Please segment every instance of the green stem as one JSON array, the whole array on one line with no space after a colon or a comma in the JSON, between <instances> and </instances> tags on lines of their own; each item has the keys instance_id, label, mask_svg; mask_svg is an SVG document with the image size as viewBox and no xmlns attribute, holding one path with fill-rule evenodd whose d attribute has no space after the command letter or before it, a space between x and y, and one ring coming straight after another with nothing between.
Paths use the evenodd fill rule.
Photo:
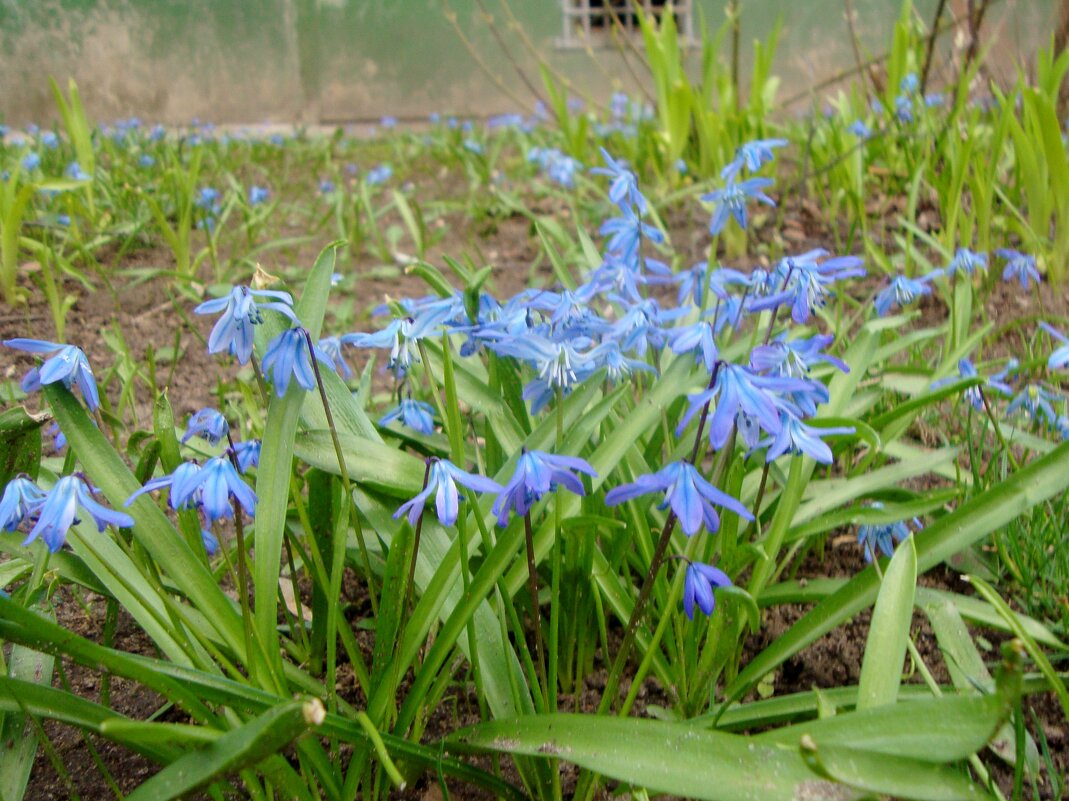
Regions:
<instances>
[{"instance_id":1,"label":"green stem","mask_svg":"<svg viewBox=\"0 0 1069 801\"><path fill-rule=\"evenodd\" d=\"M366 573L373 616L377 617L378 611L377 597L374 588L374 578L358 510L355 506L355 502L342 447L339 439L317 359L315 355L315 347L309 331L302 329L307 345L310 360L315 376L328 427L338 463L341 480L345 491L346 501L352 508L352 520L357 537ZM328 630L328 641L334 634ZM336 565L336 569L342 569L343 565Z\"/></svg>"},{"instance_id":2,"label":"green stem","mask_svg":"<svg viewBox=\"0 0 1069 801\"><path fill-rule=\"evenodd\" d=\"M541 685L540 693L543 699L543 707L548 696L548 684L540 614L538 599L538 584L533 535L530 513L524 515L526 552L528 571L528 585L531 608L531 621L535 645L536 659L536 667Z\"/></svg>"}]
</instances>

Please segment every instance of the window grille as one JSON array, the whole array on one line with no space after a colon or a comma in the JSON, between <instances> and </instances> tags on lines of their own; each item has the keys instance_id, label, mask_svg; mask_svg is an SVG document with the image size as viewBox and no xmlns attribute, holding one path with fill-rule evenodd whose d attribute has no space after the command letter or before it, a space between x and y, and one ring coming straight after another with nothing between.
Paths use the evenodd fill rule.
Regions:
<instances>
[{"instance_id":1,"label":"window grille","mask_svg":"<svg viewBox=\"0 0 1069 801\"><path fill-rule=\"evenodd\" d=\"M640 35L637 9L641 8L644 13L659 24L663 16L670 13L673 17L682 44L693 44L692 27L691 0L596 0L562 0L563 35L559 43L563 47L611 46L614 32L630 35Z\"/></svg>"}]
</instances>

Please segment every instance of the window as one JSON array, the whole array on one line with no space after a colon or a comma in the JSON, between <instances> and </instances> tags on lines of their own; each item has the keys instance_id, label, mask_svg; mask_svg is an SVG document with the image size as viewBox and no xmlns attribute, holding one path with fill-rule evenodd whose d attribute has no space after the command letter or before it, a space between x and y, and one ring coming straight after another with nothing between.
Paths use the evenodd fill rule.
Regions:
<instances>
[{"instance_id":1,"label":"window","mask_svg":"<svg viewBox=\"0 0 1069 801\"><path fill-rule=\"evenodd\" d=\"M669 13L673 16L682 44L692 43L691 0L590 0L562 0L563 22L563 36L559 43L564 47L607 46L612 44L614 31L637 35L640 31L637 11L638 7L650 18L660 22L663 16Z\"/></svg>"}]
</instances>

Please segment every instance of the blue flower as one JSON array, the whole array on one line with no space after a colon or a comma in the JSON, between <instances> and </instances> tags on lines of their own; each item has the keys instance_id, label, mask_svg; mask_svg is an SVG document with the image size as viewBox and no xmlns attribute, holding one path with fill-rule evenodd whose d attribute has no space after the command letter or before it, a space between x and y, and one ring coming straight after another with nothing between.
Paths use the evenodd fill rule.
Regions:
<instances>
[{"instance_id":1,"label":"blue flower","mask_svg":"<svg viewBox=\"0 0 1069 801\"><path fill-rule=\"evenodd\" d=\"M19 476L12 480L6 485L3 495L0 499L0 530L11 532L15 531L25 522L34 518L37 514L45 500L46 494L28 477Z\"/></svg>"},{"instance_id":2,"label":"blue flower","mask_svg":"<svg viewBox=\"0 0 1069 801\"><path fill-rule=\"evenodd\" d=\"M639 247L642 238L644 237L657 244L664 242L663 233L655 227L643 222L630 206L623 206L621 216L609 219L602 223L599 233L610 237L606 245L607 251L618 255L623 262L629 265L637 266Z\"/></svg>"},{"instance_id":3,"label":"blue flower","mask_svg":"<svg viewBox=\"0 0 1069 801\"><path fill-rule=\"evenodd\" d=\"M893 306L904 307L914 302L919 296L931 294L930 282L943 274L943 270L937 269L925 276L915 279L902 275L898 275L891 280L890 284L878 293L873 302L878 316L885 316Z\"/></svg>"},{"instance_id":4,"label":"blue flower","mask_svg":"<svg viewBox=\"0 0 1069 801\"><path fill-rule=\"evenodd\" d=\"M1060 402L1061 398L1056 394L1038 384L1033 383L1025 386L1009 404L1006 411L1007 416L1023 410L1031 419L1034 424L1044 424L1049 427L1057 426L1058 416L1053 408L1053 404Z\"/></svg>"},{"instance_id":5,"label":"blue flower","mask_svg":"<svg viewBox=\"0 0 1069 801\"><path fill-rule=\"evenodd\" d=\"M243 474L253 467L258 466L261 450L261 441L257 439L235 443L233 450L239 469Z\"/></svg>"},{"instance_id":6,"label":"blue flower","mask_svg":"<svg viewBox=\"0 0 1069 801\"><path fill-rule=\"evenodd\" d=\"M52 131L44 131L41 136L41 143L46 147L50 149L57 149L59 142L57 135Z\"/></svg>"},{"instance_id":7,"label":"blue flower","mask_svg":"<svg viewBox=\"0 0 1069 801\"><path fill-rule=\"evenodd\" d=\"M730 578L723 571L710 565L696 562L689 562L685 574L683 605L688 618L693 620L695 605L706 615L710 616L715 608L714 587L723 587L732 585Z\"/></svg>"},{"instance_id":8,"label":"blue flower","mask_svg":"<svg viewBox=\"0 0 1069 801\"><path fill-rule=\"evenodd\" d=\"M783 377L807 377L816 363L827 363L845 373L850 371L845 362L822 351L835 339L832 335L819 335L812 337L787 340L785 333L766 345L757 346L751 353L750 364L755 371Z\"/></svg>"},{"instance_id":9,"label":"blue flower","mask_svg":"<svg viewBox=\"0 0 1069 801\"><path fill-rule=\"evenodd\" d=\"M445 525L452 526L456 521L459 510L459 497L456 482L475 492L498 494L503 491L503 487L491 479L464 471L448 460L438 459L431 464L426 486L421 492L398 508L392 517L396 519L406 514L410 524L414 527L422 514L426 500L434 493L438 519Z\"/></svg>"},{"instance_id":10,"label":"blue flower","mask_svg":"<svg viewBox=\"0 0 1069 801\"><path fill-rule=\"evenodd\" d=\"M983 401L982 388L987 387L1007 396L1012 395L1014 390L1003 380L1017 369L1018 363L1015 359L1010 359L1003 370L987 378L982 384L969 387L964 391L964 396L967 402L978 411L983 411ZM979 373L969 359L963 358L958 361L959 373L959 378L966 379L978 377ZM931 388L935 389L955 381L953 377L938 380L932 383Z\"/></svg>"},{"instance_id":11,"label":"blue flower","mask_svg":"<svg viewBox=\"0 0 1069 801\"><path fill-rule=\"evenodd\" d=\"M565 155L555 148L532 148L527 153L527 160L538 164L545 175L553 181L566 188L574 188L575 173L583 167L578 161Z\"/></svg>"},{"instance_id":12,"label":"blue flower","mask_svg":"<svg viewBox=\"0 0 1069 801\"><path fill-rule=\"evenodd\" d=\"M827 250L815 249L799 256L790 256L781 260L773 272L783 289L767 297L754 300L750 305L752 311L770 310L790 301L792 307L792 319L799 324L807 322L813 310L824 306L831 293L829 287L837 281L865 275L861 259L851 256L831 258L818 265L817 260L827 255Z\"/></svg>"},{"instance_id":13,"label":"blue flower","mask_svg":"<svg viewBox=\"0 0 1069 801\"><path fill-rule=\"evenodd\" d=\"M847 129L849 132L861 139L867 139L872 136L872 132L868 125L863 120L857 119Z\"/></svg>"},{"instance_id":14,"label":"blue flower","mask_svg":"<svg viewBox=\"0 0 1069 801\"><path fill-rule=\"evenodd\" d=\"M538 372L539 378L550 388L569 388L580 381L587 373L587 356L577 349L589 345L589 340L579 337L560 342L549 339L533 331L529 331L523 336L511 337L488 343L489 347L499 354L525 360L531 363Z\"/></svg>"},{"instance_id":15,"label":"blue flower","mask_svg":"<svg viewBox=\"0 0 1069 801\"><path fill-rule=\"evenodd\" d=\"M194 488L199 489L200 505L209 523L219 519L233 516L232 497L250 517L254 516L257 497L253 491L244 481L230 460L225 454L206 461L197 474L193 483Z\"/></svg>"},{"instance_id":16,"label":"blue flower","mask_svg":"<svg viewBox=\"0 0 1069 801\"><path fill-rule=\"evenodd\" d=\"M200 500L197 490L198 486L198 476L201 469L197 462L187 461L178 466L172 473L151 480L147 482L127 499L123 506L130 506L140 495L167 487L169 491L169 507L176 510L193 508L199 504Z\"/></svg>"},{"instance_id":17,"label":"blue flower","mask_svg":"<svg viewBox=\"0 0 1069 801\"><path fill-rule=\"evenodd\" d=\"M748 200L755 200L775 208L775 202L761 191L774 182L769 178L752 178L739 182L729 179L725 187L701 197L702 201L714 203L714 211L710 221L710 233L715 236L721 232L726 224L729 216L734 218L741 228L747 229L747 211L746 204Z\"/></svg>"},{"instance_id":18,"label":"blue flower","mask_svg":"<svg viewBox=\"0 0 1069 801\"><path fill-rule=\"evenodd\" d=\"M520 456L514 473L493 505L492 511L497 517L499 526L507 525L510 509L520 516L526 516L533 504L560 485L577 495L586 495L582 480L571 471L577 471L596 477L597 473L586 461L578 457L572 457L525 450Z\"/></svg>"},{"instance_id":19,"label":"blue flower","mask_svg":"<svg viewBox=\"0 0 1069 801\"><path fill-rule=\"evenodd\" d=\"M770 463L785 453L807 455L816 461L825 464L832 464L833 457L829 447L821 438L833 435L846 435L855 433L855 427L815 428L804 423L792 414L784 414L782 426L778 434L763 441L758 445L769 445L765 460Z\"/></svg>"},{"instance_id":20,"label":"blue flower","mask_svg":"<svg viewBox=\"0 0 1069 801\"><path fill-rule=\"evenodd\" d=\"M656 369L646 362L625 356L619 343L610 340L601 343L585 355L586 362L592 370L605 369L608 379L616 383L636 371L648 372L656 374Z\"/></svg>"},{"instance_id":21,"label":"blue flower","mask_svg":"<svg viewBox=\"0 0 1069 801\"><path fill-rule=\"evenodd\" d=\"M72 161L67 167L65 171L65 176L70 179L78 181L92 181L92 176L85 172L77 161Z\"/></svg>"},{"instance_id":22,"label":"blue flower","mask_svg":"<svg viewBox=\"0 0 1069 801\"><path fill-rule=\"evenodd\" d=\"M156 162L154 157L148 154L143 154L139 157L138 162L139 166L143 168L149 168L154 166Z\"/></svg>"},{"instance_id":23,"label":"blue flower","mask_svg":"<svg viewBox=\"0 0 1069 801\"><path fill-rule=\"evenodd\" d=\"M188 421L187 430L180 441L183 445L194 436L200 436L212 445L218 444L229 433L229 425L224 415L212 408L206 407L193 414Z\"/></svg>"},{"instance_id":24,"label":"blue flower","mask_svg":"<svg viewBox=\"0 0 1069 801\"><path fill-rule=\"evenodd\" d=\"M879 550L889 557L893 556L895 542L900 542L910 536L911 531L903 520L889 523L866 524L859 527L858 536L858 542L862 547L866 562L872 562ZM882 504L876 501L871 507L878 509L882 508ZM915 524L920 528L919 521L914 520Z\"/></svg>"},{"instance_id":25,"label":"blue flower","mask_svg":"<svg viewBox=\"0 0 1069 801\"><path fill-rule=\"evenodd\" d=\"M342 352L342 342L340 337L334 336L321 338L318 343L319 349L327 355L332 360L339 375L346 381L350 380L353 376L352 370L345 358ZM332 286L336 283L332 277ZM340 273L335 275L340 278Z\"/></svg>"},{"instance_id":26,"label":"blue flower","mask_svg":"<svg viewBox=\"0 0 1069 801\"><path fill-rule=\"evenodd\" d=\"M219 551L219 543L217 538L210 530L202 528L201 531L201 538L202 544L208 556L213 556Z\"/></svg>"},{"instance_id":27,"label":"blue flower","mask_svg":"<svg viewBox=\"0 0 1069 801\"><path fill-rule=\"evenodd\" d=\"M22 160L21 165L24 172L33 172L39 167L41 159L39 155L35 152L29 152Z\"/></svg>"},{"instance_id":28,"label":"blue flower","mask_svg":"<svg viewBox=\"0 0 1069 801\"><path fill-rule=\"evenodd\" d=\"M248 201L251 206L256 206L266 202L270 197L270 191L262 186L254 185L248 190Z\"/></svg>"},{"instance_id":29,"label":"blue flower","mask_svg":"<svg viewBox=\"0 0 1069 801\"><path fill-rule=\"evenodd\" d=\"M670 347L674 353L679 354L693 352L696 362L705 365L706 369L711 373L719 356L718 349L714 337L714 330L711 324L703 322L699 322L691 325L670 330L667 334Z\"/></svg>"},{"instance_id":30,"label":"blue flower","mask_svg":"<svg viewBox=\"0 0 1069 801\"><path fill-rule=\"evenodd\" d=\"M53 437L53 450L60 453L67 445L67 438L63 433L58 423L53 422L47 432L47 436Z\"/></svg>"},{"instance_id":31,"label":"blue flower","mask_svg":"<svg viewBox=\"0 0 1069 801\"><path fill-rule=\"evenodd\" d=\"M434 409L429 403L409 398L401 400L400 404L389 411L379 421L379 425L384 427L393 421L400 420L407 426L425 435L432 435L435 429L434 414Z\"/></svg>"},{"instance_id":32,"label":"blue flower","mask_svg":"<svg viewBox=\"0 0 1069 801\"><path fill-rule=\"evenodd\" d=\"M321 195L329 195L335 191L335 186L333 182L327 179L319 180L318 189Z\"/></svg>"},{"instance_id":33,"label":"blue flower","mask_svg":"<svg viewBox=\"0 0 1069 801\"><path fill-rule=\"evenodd\" d=\"M987 272L987 254L983 253L975 253L966 248L959 248L951 261L945 268L946 273L949 277L953 277L959 271L971 276L978 270Z\"/></svg>"},{"instance_id":34,"label":"blue flower","mask_svg":"<svg viewBox=\"0 0 1069 801\"><path fill-rule=\"evenodd\" d=\"M40 537L53 554L61 548L71 525L79 521L76 517L79 507L91 516L101 533L109 524L119 528L128 528L134 526L134 520L129 515L106 508L93 499L93 491L82 477L76 475L62 476L47 494L37 511L38 519L23 544L27 545Z\"/></svg>"},{"instance_id":35,"label":"blue flower","mask_svg":"<svg viewBox=\"0 0 1069 801\"><path fill-rule=\"evenodd\" d=\"M645 214L647 207L647 201L639 190L636 176L621 162L616 161L602 146L600 152L608 166L591 168L590 173L609 176L613 179L608 194L610 200L622 210L629 206L640 215Z\"/></svg>"},{"instance_id":36,"label":"blue flower","mask_svg":"<svg viewBox=\"0 0 1069 801\"><path fill-rule=\"evenodd\" d=\"M780 409L784 402L776 393L807 391L810 387L810 382L800 379L758 375L742 365L721 364L714 386L710 389L688 396L690 407L677 428L677 434L681 432L695 415L709 402L716 399L716 407L709 421L709 439L715 450L723 447L729 437L737 415L741 411L755 418L762 429L773 435L778 434L782 426Z\"/></svg>"},{"instance_id":37,"label":"blue flower","mask_svg":"<svg viewBox=\"0 0 1069 801\"><path fill-rule=\"evenodd\" d=\"M672 463L654 474L639 476L635 482L619 486L606 493L605 505L612 506L652 492L664 492L664 499L659 508L671 507L685 533L690 537L699 530L703 523L711 533L719 529L719 517L713 506L714 504L730 510L747 520L752 520L753 516L739 501L716 488L704 478L692 464L682 461Z\"/></svg>"},{"instance_id":38,"label":"blue flower","mask_svg":"<svg viewBox=\"0 0 1069 801\"><path fill-rule=\"evenodd\" d=\"M1044 322L1040 322L1040 326L1052 336L1063 344L1052 352L1048 360L1048 369L1063 369L1069 366L1069 339L1055 328Z\"/></svg>"},{"instance_id":39,"label":"blue flower","mask_svg":"<svg viewBox=\"0 0 1069 801\"><path fill-rule=\"evenodd\" d=\"M774 148L782 147L788 145L788 139L763 139L745 143L739 147L735 159L722 170L721 177L726 180L731 180L738 175L743 167L752 172L758 171L764 163L770 162L775 159Z\"/></svg>"},{"instance_id":40,"label":"blue flower","mask_svg":"<svg viewBox=\"0 0 1069 801\"><path fill-rule=\"evenodd\" d=\"M317 383L308 348L309 344L307 332L303 327L298 326L282 332L268 344L263 360L263 370L273 383L277 397L283 397L288 389L291 378L296 378L298 385L308 392L316 389ZM319 361L328 365L331 369L335 369L334 363L330 356L317 346L313 346L314 355Z\"/></svg>"},{"instance_id":41,"label":"blue flower","mask_svg":"<svg viewBox=\"0 0 1069 801\"><path fill-rule=\"evenodd\" d=\"M379 185L384 183L389 180L393 173L392 167L388 164L382 164L368 171L365 179L368 185Z\"/></svg>"},{"instance_id":42,"label":"blue flower","mask_svg":"<svg viewBox=\"0 0 1069 801\"><path fill-rule=\"evenodd\" d=\"M15 338L3 342L7 347L42 355L53 354L39 367L32 368L24 377L21 386L25 392L37 391L43 385L61 382L69 389L76 383L80 390L88 408L95 412L100 406L98 391L93 373L84 352L75 346L25 338Z\"/></svg>"},{"instance_id":43,"label":"blue flower","mask_svg":"<svg viewBox=\"0 0 1069 801\"><path fill-rule=\"evenodd\" d=\"M237 286L232 288L227 296L203 302L193 310L198 314L223 313L211 331L208 342L208 352L213 354L226 351L235 356L241 364L246 364L252 356L254 340L253 326L263 322L262 309L271 309L285 315L295 323L299 322L292 308L292 296L285 292L268 290L254 290L244 286ZM272 298L268 302L257 303L254 298Z\"/></svg>"},{"instance_id":44,"label":"blue flower","mask_svg":"<svg viewBox=\"0 0 1069 801\"><path fill-rule=\"evenodd\" d=\"M1041 277L1036 266L1036 261L1034 256L1024 254L1012 249L998 249L995 254L1007 261L1003 271L1002 280L1006 282L1017 279L1023 290L1028 290L1031 280L1037 284L1041 283Z\"/></svg>"}]
</instances>

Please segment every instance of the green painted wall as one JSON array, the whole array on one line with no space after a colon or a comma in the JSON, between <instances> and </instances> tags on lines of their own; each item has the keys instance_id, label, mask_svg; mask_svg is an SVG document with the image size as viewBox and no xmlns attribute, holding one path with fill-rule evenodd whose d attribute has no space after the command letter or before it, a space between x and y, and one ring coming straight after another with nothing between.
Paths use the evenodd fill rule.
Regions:
<instances>
[{"instance_id":1,"label":"green painted wall","mask_svg":"<svg viewBox=\"0 0 1069 801\"><path fill-rule=\"evenodd\" d=\"M12 124L47 120L54 116L46 77L76 77L93 115L104 120L135 114L147 120L180 123L195 117L220 122L373 120L384 114L423 117L430 111L488 113L516 108L515 95L528 96L516 66L537 83L536 59L510 25L502 0L482 0L504 44L499 43L475 0L0 0L0 69L5 89L0 95L0 118ZM788 91L801 88L853 62L841 0L743 0L743 42L766 36L778 17L786 24L776 66ZM628 88L633 79L616 52L605 48L590 52L557 48L562 29L559 0L506 0L536 49L579 85L603 98L614 88ZM1029 52L1052 28L1054 0L1002 0L990 13L985 30L1009 45L999 51ZM872 53L881 50L899 8L899 0L854 0L863 47ZM715 27L723 22L726 0L693 0L698 18ZM480 70L447 18L446 7L485 65ZM918 13L930 18L937 0L917 0ZM503 91L487 73L505 82Z\"/></svg>"}]
</instances>

